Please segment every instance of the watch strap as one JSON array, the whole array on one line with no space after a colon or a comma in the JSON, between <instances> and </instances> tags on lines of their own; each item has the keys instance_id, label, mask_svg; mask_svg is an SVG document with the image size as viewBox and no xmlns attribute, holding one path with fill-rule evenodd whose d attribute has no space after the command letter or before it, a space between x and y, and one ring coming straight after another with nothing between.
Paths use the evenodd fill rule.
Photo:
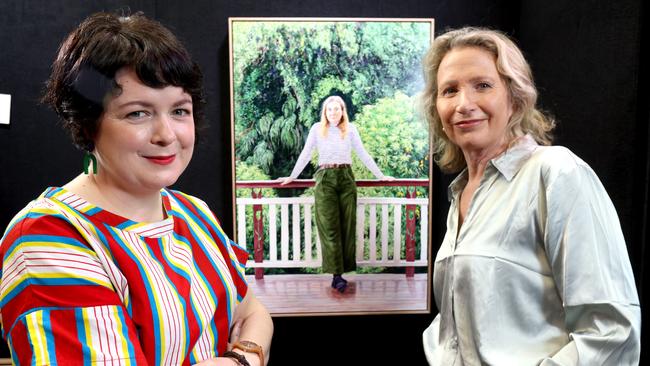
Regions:
<instances>
[{"instance_id":1,"label":"watch strap","mask_svg":"<svg viewBox=\"0 0 650 366\"><path fill-rule=\"evenodd\" d=\"M252 341L242 340L243 341L238 341L233 345L233 349L238 349L245 352L257 354L260 360L260 365L265 365L264 351L262 347Z\"/></svg>"},{"instance_id":2,"label":"watch strap","mask_svg":"<svg viewBox=\"0 0 650 366\"><path fill-rule=\"evenodd\" d=\"M251 366L247 359L246 360L245 356L236 352L230 351L228 351L223 354L223 357L234 359L239 365L244 366Z\"/></svg>"}]
</instances>

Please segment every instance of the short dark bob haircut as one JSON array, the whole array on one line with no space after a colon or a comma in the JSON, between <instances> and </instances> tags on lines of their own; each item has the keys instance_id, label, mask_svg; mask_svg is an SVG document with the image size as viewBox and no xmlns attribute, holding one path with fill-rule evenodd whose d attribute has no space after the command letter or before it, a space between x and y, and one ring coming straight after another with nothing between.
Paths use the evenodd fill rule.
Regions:
<instances>
[{"instance_id":1,"label":"short dark bob haircut","mask_svg":"<svg viewBox=\"0 0 650 366\"><path fill-rule=\"evenodd\" d=\"M115 72L124 67L132 67L141 81L146 85L153 88L162 88L170 85L183 88L192 97L196 138L204 126L203 110L205 105L201 71L179 40L163 25L146 17L140 12L126 16L111 13L102 12L91 15L66 37L59 49L58 54L52 66L52 72L46 86L42 102L50 106L62 120L64 128L69 131L76 146L83 150L92 151L99 124L99 119L104 110L104 100L108 93L119 93L121 87L115 83Z\"/></svg>"}]
</instances>

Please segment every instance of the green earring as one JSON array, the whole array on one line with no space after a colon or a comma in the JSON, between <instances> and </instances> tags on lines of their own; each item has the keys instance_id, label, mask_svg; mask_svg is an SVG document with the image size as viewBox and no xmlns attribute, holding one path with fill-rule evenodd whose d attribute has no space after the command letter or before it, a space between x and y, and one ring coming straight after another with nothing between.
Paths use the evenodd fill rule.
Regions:
<instances>
[{"instance_id":1,"label":"green earring","mask_svg":"<svg viewBox=\"0 0 650 366\"><path fill-rule=\"evenodd\" d=\"M93 154L89 152L85 152L83 161L84 171L85 175L89 174L89 166L91 162L92 164L92 173L95 174L97 173L97 162L96 158Z\"/></svg>"}]
</instances>

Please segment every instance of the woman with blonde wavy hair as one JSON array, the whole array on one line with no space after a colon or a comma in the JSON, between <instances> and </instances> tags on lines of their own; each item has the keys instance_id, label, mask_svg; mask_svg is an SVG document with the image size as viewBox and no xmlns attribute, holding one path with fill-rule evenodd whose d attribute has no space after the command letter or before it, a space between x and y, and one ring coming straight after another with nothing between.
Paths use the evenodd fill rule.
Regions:
<instances>
[{"instance_id":1,"label":"woman with blonde wavy hair","mask_svg":"<svg viewBox=\"0 0 650 366\"><path fill-rule=\"evenodd\" d=\"M319 168L314 177L316 184L314 193L315 199L315 216L323 257L322 271L333 274L331 287L340 292L344 292L349 284L341 274L356 270L356 259L355 255L356 239L355 235L357 196L356 184L351 166L352 160L351 153L353 149L362 162L379 180L393 180L394 178L384 175L364 147L356 127L350 123L345 103L340 96L332 95L325 99L322 105L321 120L312 126L303 149L289 177L280 178L283 186L296 179L310 160L313 150L317 148Z\"/></svg>"},{"instance_id":2,"label":"woman with blonde wavy hair","mask_svg":"<svg viewBox=\"0 0 650 366\"><path fill-rule=\"evenodd\" d=\"M433 156L442 171L449 173L461 172L449 187L450 207L447 222L447 231L436 257L434 268L434 292L439 313L423 335L425 353L430 365L636 365L640 360L640 307L631 267L616 211L602 184L589 166L565 147L550 146L554 121L536 108L537 93L530 68L518 47L505 35L496 31L469 27L447 32L436 38L424 59L425 87L422 103L433 135Z\"/></svg>"}]
</instances>

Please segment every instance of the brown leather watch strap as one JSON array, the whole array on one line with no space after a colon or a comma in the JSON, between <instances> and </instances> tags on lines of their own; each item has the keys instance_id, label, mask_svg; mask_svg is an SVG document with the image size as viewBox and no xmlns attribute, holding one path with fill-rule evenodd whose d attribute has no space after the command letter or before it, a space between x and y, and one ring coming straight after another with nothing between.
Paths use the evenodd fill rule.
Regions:
<instances>
[{"instance_id":1,"label":"brown leather watch strap","mask_svg":"<svg viewBox=\"0 0 650 366\"><path fill-rule=\"evenodd\" d=\"M224 357L232 358L231 359L235 360L238 364L238 365L245 366L250 366L249 362L247 360L244 355L232 351L228 351L223 354Z\"/></svg>"},{"instance_id":2,"label":"brown leather watch strap","mask_svg":"<svg viewBox=\"0 0 650 366\"><path fill-rule=\"evenodd\" d=\"M264 351L262 347L252 341L242 340L243 341L238 341L233 345L233 349L238 349L245 352L250 353L256 353L260 360L260 365L265 365Z\"/></svg>"}]
</instances>

